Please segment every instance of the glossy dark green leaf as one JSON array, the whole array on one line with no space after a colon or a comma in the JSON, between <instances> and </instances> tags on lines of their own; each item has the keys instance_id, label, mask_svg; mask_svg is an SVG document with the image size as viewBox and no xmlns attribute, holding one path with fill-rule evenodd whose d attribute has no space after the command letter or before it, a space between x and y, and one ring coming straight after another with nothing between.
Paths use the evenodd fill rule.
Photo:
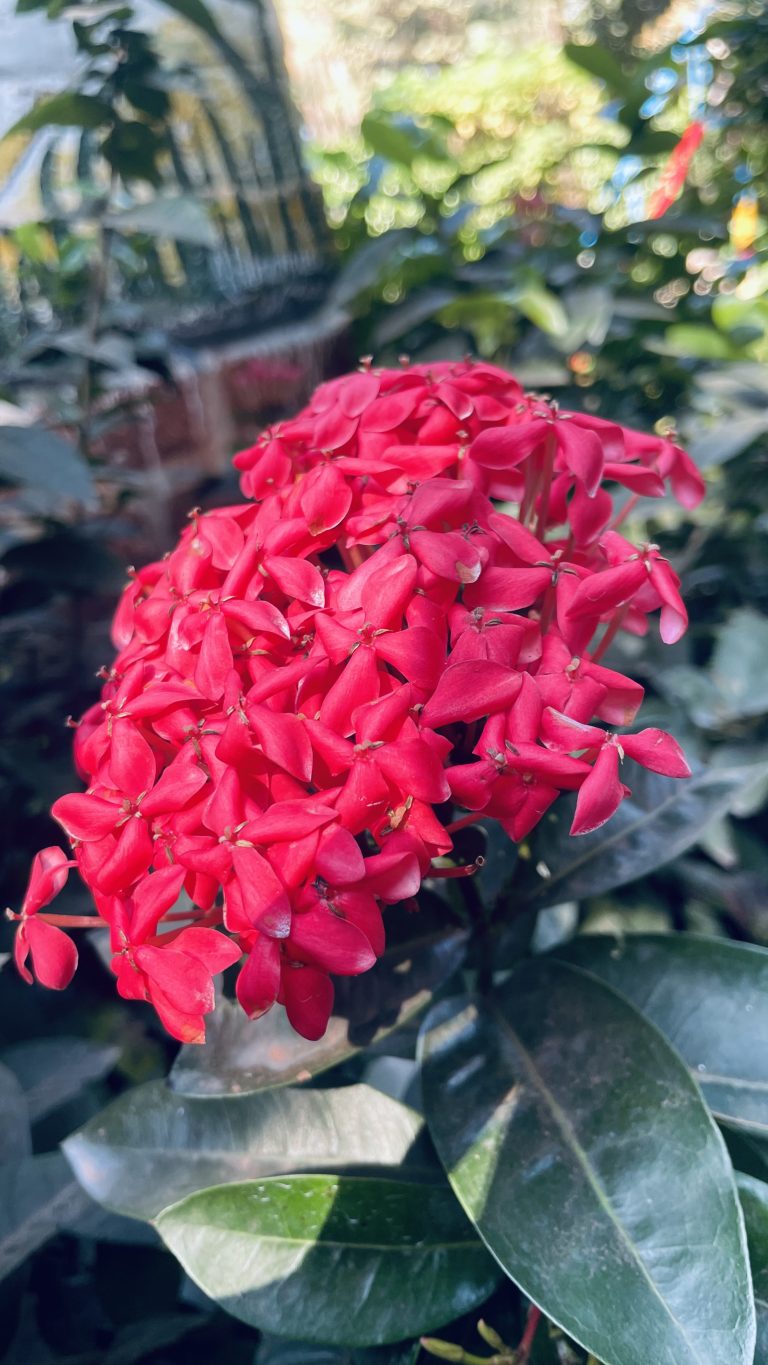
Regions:
<instances>
[{"instance_id":1,"label":"glossy dark green leaf","mask_svg":"<svg viewBox=\"0 0 768 1365\"><path fill-rule=\"evenodd\" d=\"M760 762L699 771L689 780L670 779L646 771L627 761L622 774L633 793L606 824L591 834L575 837L569 835L574 803L571 797L560 801L542 821L532 841L532 852L527 875L516 885L514 903L515 913L529 906L537 908L602 893L648 873L676 857L696 843L708 822L726 813L742 787L767 766Z\"/></svg>"},{"instance_id":2,"label":"glossy dark green leaf","mask_svg":"<svg viewBox=\"0 0 768 1365\"><path fill-rule=\"evenodd\" d=\"M715 648L707 670L681 665L665 670L659 676L659 686L670 699L684 705L687 712L698 726L708 729L719 729L736 721L762 716L768 711L768 671L765 666L768 655L768 617L748 607L734 611L717 631Z\"/></svg>"},{"instance_id":3,"label":"glossy dark green leaf","mask_svg":"<svg viewBox=\"0 0 768 1365\"><path fill-rule=\"evenodd\" d=\"M279 1089L235 1098L182 1099L159 1080L130 1090L63 1143L64 1151L79 1181L94 1199L118 1212L138 1218L153 1218L159 1211L190 1193L214 1185L288 1171L370 1164L400 1166L414 1146L423 1127L421 1118L412 1110L366 1085L320 1090Z\"/></svg>"},{"instance_id":4,"label":"glossy dark green leaf","mask_svg":"<svg viewBox=\"0 0 768 1365\"><path fill-rule=\"evenodd\" d=\"M599 43L585 44L565 43L563 50L568 59L583 70L605 82L611 92L617 94L624 94L627 84L627 79L619 64L607 49Z\"/></svg>"},{"instance_id":5,"label":"glossy dark green leaf","mask_svg":"<svg viewBox=\"0 0 768 1365\"><path fill-rule=\"evenodd\" d=\"M335 981L336 1006L323 1039L313 1043L302 1039L291 1027L282 1008L276 1007L258 1021L249 1021L239 1008L222 1001L208 1025L208 1040L204 1046L182 1047L171 1071L170 1084L180 1094L203 1096L243 1093L309 1079L382 1038L426 1008L435 990L460 967L466 948L467 934L450 922L445 905L424 894L420 911L413 915L398 906L387 912L388 947L376 966L363 976Z\"/></svg>"},{"instance_id":6,"label":"glossy dark green leaf","mask_svg":"<svg viewBox=\"0 0 768 1365\"><path fill-rule=\"evenodd\" d=\"M326 1344L377 1345L424 1333L480 1304L498 1281L498 1270L447 1186L419 1185L377 1178L321 1175L298 1175L208 1189L167 1208L156 1220L158 1231L192 1279L225 1309L247 1323L279 1335L295 1333L298 1322L308 1341Z\"/></svg>"},{"instance_id":7,"label":"glossy dark green leaf","mask_svg":"<svg viewBox=\"0 0 768 1365\"><path fill-rule=\"evenodd\" d=\"M88 1198L74 1179L65 1160L59 1152L38 1156L29 1156L0 1166L0 1279L10 1274L64 1225L78 1215L88 1204Z\"/></svg>"},{"instance_id":8,"label":"glossy dark green leaf","mask_svg":"<svg viewBox=\"0 0 768 1365\"><path fill-rule=\"evenodd\" d=\"M107 1044L100 1044L83 1038L59 1036L17 1043L0 1053L0 1061L13 1072L22 1087L31 1120L36 1121L77 1095L88 1085L103 1078L113 1069L120 1055L120 1049Z\"/></svg>"},{"instance_id":9,"label":"glossy dark green leaf","mask_svg":"<svg viewBox=\"0 0 768 1365\"><path fill-rule=\"evenodd\" d=\"M726 719L764 715L768 708L768 670L765 663L768 658L768 617L746 606L732 613L716 634L716 645L709 667L709 672L727 707Z\"/></svg>"},{"instance_id":10,"label":"glossy dark green leaf","mask_svg":"<svg viewBox=\"0 0 768 1365\"><path fill-rule=\"evenodd\" d=\"M613 1365L749 1365L755 1332L744 1235L730 1166L723 1142L685 1066L659 1032L605 984L561 963L540 959L517 968L491 1000L459 999L436 1005L423 1024L424 1098L429 1127L456 1193L492 1251L524 1292L581 1345Z\"/></svg>"},{"instance_id":11,"label":"glossy dark green leaf","mask_svg":"<svg viewBox=\"0 0 768 1365\"><path fill-rule=\"evenodd\" d=\"M757 1341L753 1365L768 1365L768 1185L762 1181L743 1174L737 1174L736 1179L737 1188L744 1216L753 1282L757 1322Z\"/></svg>"},{"instance_id":12,"label":"glossy dark green leaf","mask_svg":"<svg viewBox=\"0 0 768 1365\"><path fill-rule=\"evenodd\" d=\"M493 908L501 897L511 892L518 865L518 847L509 837L496 820L489 820L481 826L485 840L483 849L484 865L473 881L473 886L489 908Z\"/></svg>"},{"instance_id":13,"label":"glossy dark green leaf","mask_svg":"<svg viewBox=\"0 0 768 1365\"><path fill-rule=\"evenodd\" d=\"M555 949L555 955L596 976L621 993L664 1033L694 1074L712 1111L728 1122L768 1137L768 950L723 939L684 934L642 934L620 939L605 935L585 935Z\"/></svg>"},{"instance_id":14,"label":"glossy dark green leaf","mask_svg":"<svg viewBox=\"0 0 768 1365\"><path fill-rule=\"evenodd\" d=\"M21 1085L11 1069L0 1063L0 1110L2 1114L2 1123L0 1127L0 1164L11 1161L17 1161L31 1151L30 1120L29 1107Z\"/></svg>"}]
</instances>

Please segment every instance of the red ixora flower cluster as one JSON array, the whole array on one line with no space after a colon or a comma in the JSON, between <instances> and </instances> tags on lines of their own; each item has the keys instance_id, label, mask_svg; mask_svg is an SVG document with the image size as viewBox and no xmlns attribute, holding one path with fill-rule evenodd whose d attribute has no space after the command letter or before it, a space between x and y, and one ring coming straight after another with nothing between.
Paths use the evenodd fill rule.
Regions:
<instances>
[{"instance_id":1,"label":"red ixora flower cluster","mask_svg":"<svg viewBox=\"0 0 768 1365\"><path fill-rule=\"evenodd\" d=\"M525 394L512 375L487 364L467 362L362 370L322 385L298 417L274 427L236 458L247 503L193 515L172 554L132 575L113 622L117 657L105 680L101 701L85 714L76 730L75 757L88 791L60 798L52 810L72 844L72 861L57 847L38 854L19 920L16 960L23 975L60 989L74 973L77 952L63 928L103 922L109 925L118 990L125 998L150 1000L173 1037L202 1042L215 974L242 959L236 990L241 1006L254 1018L280 1001L294 1027L308 1039L322 1035L334 1001L331 977L370 969L385 945L381 906L415 897L424 878L475 871L451 865L452 833L475 819L497 819L512 840L524 840L562 790L578 792L572 834L585 834L607 821L629 791L620 778L624 755L657 772L681 778L689 771L676 741L658 729L616 734L634 720L644 689L600 661L617 629L643 634L658 607L662 639L677 641L688 623L676 574L654 545L630 545L618 529L633 498L673 492L689 508L703 496L701 476L679 446ZM43 913L75 863L93 895L99 917ZM626 495L619 514L609 487Z\"/></svg>"}]
</instances>

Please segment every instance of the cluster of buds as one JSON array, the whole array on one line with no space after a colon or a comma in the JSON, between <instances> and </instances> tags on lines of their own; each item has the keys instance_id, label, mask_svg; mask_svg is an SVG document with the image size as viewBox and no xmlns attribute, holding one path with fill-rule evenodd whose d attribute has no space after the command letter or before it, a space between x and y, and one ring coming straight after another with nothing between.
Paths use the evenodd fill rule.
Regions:
<instances>
[{"instance_id":1,"label":"cluster of buds","mask_svg":"<svg viewBox=\"0 0 768 1365\"><path fill-rule=\"evenodd\" d=\"M678 744L660 729L616 733L633 723L644 689L600 661L618 629L643 634L657 608L663 640L677 641L688 623L677 576L654 545L631 545L617 530L634 498L671 492L690 508L704 493L699 473L679 446L526 394L510 374L487 364L465 362L362 370L321 386L303 413L267 431L235 459L248 502L192 516L173 553L133 574L116 613L113 639L119 652L96 703L76 727L75 758L88 791L63 797L52 808L73 850L47 849L37 857L19 920L16 959L23 976L57 988L68 984L78 957L65 929L102 923L109 926L118 991L124 998L149 1000L174 1038L202 1042L216 973L242 960L235 991L245 1012L255 1018L280 1001L295 1029L309 1039L323 1034L333 1003L332 977L370 969L384 946L382 906L414 898L425 878L471 872L451 860L455 830L472 821L496 819L513 841L526 838L562 790L578 792L571 834L586 834L610 818L628 792L620 775L623 756L674 778L689 774ZM68 917L43 911L75 865L92 893L98 916Z\"/></svg>"}]
</instances>

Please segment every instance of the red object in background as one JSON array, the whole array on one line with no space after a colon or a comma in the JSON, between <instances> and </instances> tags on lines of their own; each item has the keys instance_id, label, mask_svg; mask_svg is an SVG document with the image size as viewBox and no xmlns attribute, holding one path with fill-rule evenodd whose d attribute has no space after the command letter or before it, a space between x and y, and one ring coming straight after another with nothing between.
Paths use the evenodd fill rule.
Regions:
<instances>
[{"instance_id":1,"label":"red object in background","mask_svg":"<svg viewBox=\"0 0 768 1365\"><path fill-rule=\"evenodd\" d=\"M659 497L668 483L687 507L703 496L701 477L687 455L670 441L557 407L524 392L513 376L489 364L461 362L357 372L320 386L305 411L267 431L235 459L248 502L192 516L172 554L133 575L116 613L113 636L118 653L98 703L85 714L76 733L75 758L88 791L62 798L53 806L99 914L74 921L109 925L118 990L125 998L150 1000L173 1037L199 1043L214 1000L212 976L243 957L236 995L251 1018L280 1002L294 1027L308 1039L321 1036L333 1004L332 975L357 975L371 967L384 948L383 906L415 897L424 877L468 875L476 868L444 865L466 816L451 821L450 801L479 818L498 820L511 839L525 839L562 790L579 792L573 834L598 828L629 793L619 774L623 755L671 777L688 774L675 740L655 729L624 737L603 727L633 722L643 688L599 662L617 629L645 633L648 615L661 607L661 637L676 641L688 623L676 575L655 546L634 546L616 532L615 489ZM24 975L30 947L39 981L61 986L76 964L66 918L40 909L62 887L69 865L61 850L47 850L38 862L20 920L18 962Z\"/></svg>"},{"instance_id":2,"label":"red object in background","mask_svg":"<svg viewBox=\"0 0 768 1365\"><path fill-rule=\"evenodd\" d=\"M672 152L662 172L658 185L649 198L646 213L647 219L654 220L663 216L676 200L686 180L693 158L703 139L705 126L699 121L694 121L685 130L679 142Z\"/></svg>"}]
</instances>

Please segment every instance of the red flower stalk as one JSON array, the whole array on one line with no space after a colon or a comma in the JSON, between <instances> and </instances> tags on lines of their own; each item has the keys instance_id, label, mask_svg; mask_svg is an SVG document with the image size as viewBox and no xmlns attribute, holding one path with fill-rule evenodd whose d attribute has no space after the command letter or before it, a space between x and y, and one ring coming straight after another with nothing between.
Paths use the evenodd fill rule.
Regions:
<instances>
[{"instance_id":1,"label":"red flower stalk","mask_svg":"<svg viewBox=\"0 0 768 1365\"><path fill-rule=\"evenodd\" d=\"M87 789L53 805L99 914L83 921L43 912L74 864L56 847L38 855L19 919L16 958L23 976L59 988L73 975L77 954L61 923L109 925L118 992L151 1003L174 1038L202 1042L216 974L241 960L235 993L253 1018L279 1003L304 1037L321 1036L333 1005L332 976L366 972L384 949L384 907L414 898L429 875L481 875L482 862L450 866L454 833L473 818L496 819L513 840L525 838L562 790L578 792L573 834L585 833L609 818L628 791L618 775L623 755L673 777L688 771L674 740L655 729L619 736L602 727L632 723L643 696L641 685L597 661L618 629L643 631L649 614L661 607L661 637L675 641L687 625L676 574L654 546L635 547L615 532L612 486L659 497L668 484L687 507L702 496L701 478L680 447L583 414L565 413L525 394L512 376L490 365L467 363L362 371L322 385L302 414L273 428L235 458L248 502L193 516L168 558L133 574L116 613L113 636L118 653L97 703L76 728L75 759Z\"/></svg>"}]
</instances>

